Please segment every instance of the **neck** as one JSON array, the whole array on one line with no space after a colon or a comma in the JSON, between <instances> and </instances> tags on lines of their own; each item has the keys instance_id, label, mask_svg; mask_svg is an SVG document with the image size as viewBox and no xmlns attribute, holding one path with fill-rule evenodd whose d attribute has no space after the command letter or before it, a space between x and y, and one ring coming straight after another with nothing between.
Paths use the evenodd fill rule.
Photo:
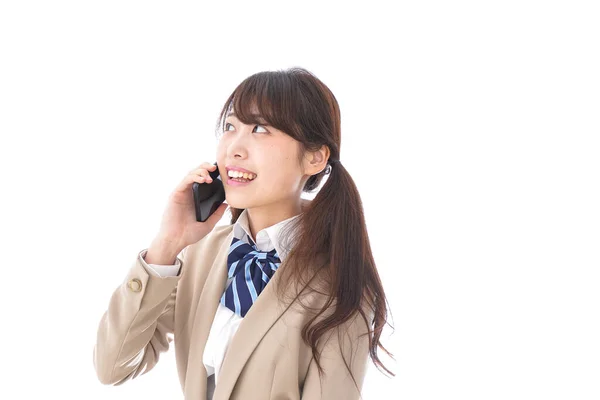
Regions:
<instances>
[{"instance_id":1,"label":"neck","mask_svg":"<svg viewBox=\"0 0 600 400\"><path fill-rule=\"evenodd\" d=\"M253 241L256 237L256 233L279 222L300 214L303 210L304 200L300 198L290 203L282 204L271 204L247 209L248 221Z\"/></svg>"}]
</instances>

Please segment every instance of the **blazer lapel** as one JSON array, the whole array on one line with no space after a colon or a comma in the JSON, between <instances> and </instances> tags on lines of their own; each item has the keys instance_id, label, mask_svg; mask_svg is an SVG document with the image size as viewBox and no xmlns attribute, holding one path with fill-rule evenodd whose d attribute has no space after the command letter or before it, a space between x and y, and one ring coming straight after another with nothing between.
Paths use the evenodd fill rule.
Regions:
<instances>
[{"instance_id":1,"label":"blazer lapel","mask_svg":"<svg viewBox=\"0 0 600 400\"><path fill-rule=\"evenodd\" d=\"M283 304L276 298L275 287L281 274L276 272L247 312L230 342L222 364L216 388L214 394L214 399L229 399L238 378L246 362L258 344L268 331L286 310ZM222 268L224 277L226 278L226 267L228 251L220 253L215 267ZM218 303L222 294L222 290L214 297ZM232 234L227 237L227 250L232 239ZM285 266L285 261L279 266L278 271Z\"/></svg>"},{"instance_id":2,"label":"blazer lapel","mask_svg":"<svg viewBox=\"0 0 600 400\"><path fill-rule=\"evenodd\" d=\"M196 388L196 385L186 385L186 398L203 398L206 394L206 370L203 361L203 348L207 341L210 331L227 279L227 273L226 262L230 246L233 236L233 230L232 228L223 241L220 247L217 255L206 279L206 283L198 300L198 304L195 312L189 354L194 354L198 356L190 357L187 370L188 374L185 381L193 382L199 379L202 383L198 389L203 393L188 393L187 388ZM195 374L200 371L200 376L190 376L190 374Z\"/></svg>"}]
</instances>

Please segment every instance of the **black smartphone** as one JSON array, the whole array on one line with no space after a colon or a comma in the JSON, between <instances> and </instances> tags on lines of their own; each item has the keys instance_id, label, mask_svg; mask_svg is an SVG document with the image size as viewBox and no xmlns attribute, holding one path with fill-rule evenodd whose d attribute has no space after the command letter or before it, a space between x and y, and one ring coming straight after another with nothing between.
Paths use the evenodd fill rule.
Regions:
<instances>
[{"instance_id":1,"label":"black smartphone","mask_svg":"<svg viewBox=\"0 0 600 400\"><path fill-rule=\"evenodd\" d=\"M196 218L197 222L205 222L216 210L224 201L226 197L224 188L217 164L216 162L213 164L217 166L214 172L208 171L212 181L211 183L203 183L193 182L192 189L194 199Z\"/></svg>"}]
</instances>

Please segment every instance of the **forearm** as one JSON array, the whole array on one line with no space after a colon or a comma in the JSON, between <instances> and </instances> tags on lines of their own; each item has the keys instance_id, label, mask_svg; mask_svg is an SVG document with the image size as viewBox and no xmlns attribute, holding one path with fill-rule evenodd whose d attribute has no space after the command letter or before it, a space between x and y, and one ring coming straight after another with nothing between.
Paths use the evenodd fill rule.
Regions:
<instances>
[{"instance_id":1,"label":"forearm","mask_svg":"<svg viewBox=\"0 0 600 400\"><path fill-rule=\"evenodd\" d=\"M153 368L157 362L159 354L168 350L171 339L166 334L174 332L174 308L178 276L164 277L156 277L148 273L144 267L141 251L120 286L115 289L111 297L108 308L103 315L98 328L96 344L94 350L94 364L99 380L106 384L119 384Z\"/></svg>"}]
</instances>

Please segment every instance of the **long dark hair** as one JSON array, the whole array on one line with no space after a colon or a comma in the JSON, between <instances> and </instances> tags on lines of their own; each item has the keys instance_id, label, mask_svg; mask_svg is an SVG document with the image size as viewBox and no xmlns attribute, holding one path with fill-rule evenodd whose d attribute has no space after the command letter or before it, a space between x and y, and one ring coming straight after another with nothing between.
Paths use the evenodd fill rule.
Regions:
<instances>
[{"instance_id":1,"label":"long dark hair","mask_svg":"<svg viewBox=\"0 0 600 400\"><path fill-rule=\"evenodd\" d=\"M237 86L226 102L221 111L216 127L218 135L224 130L226 116L233 108L238 119L245 124L263 124L252 112L256 106L260 118L272 126L286 133L300 143L299 164L305 150L316 151L326 144L330 150L328 165L323 171L310 177L303 188L303 192L311 192L318 188L324 176L328 173L328 178L307 209L294 220L282 241L290 243L289 231L294 230L293 245L286 259L285 275L279 276L278 297L283 298L289 285L304 283L305 289L319 273L318 282L327 298L326 305L302 328L302 338L312 349L320 376L323 372L319 360L317 341L325 333L360 314L369 330L369 352L373 362L393 376L392 372L383 365L377 354L378 346L390 356L394 357L379 341L388 313L387 301L371 250L364 217L362 203L356 185L348 172L339 161L341 141L341 120L338 102L330 89L312 73L303 68L294 67L284 70L259 72L247 78ZM230 207L233 225L244 210ZM334 312L313 325L319 316L323 316L335 300ZM364 310L365 305L374 319L369 322Z\"/></svg>"}]
</instances>

